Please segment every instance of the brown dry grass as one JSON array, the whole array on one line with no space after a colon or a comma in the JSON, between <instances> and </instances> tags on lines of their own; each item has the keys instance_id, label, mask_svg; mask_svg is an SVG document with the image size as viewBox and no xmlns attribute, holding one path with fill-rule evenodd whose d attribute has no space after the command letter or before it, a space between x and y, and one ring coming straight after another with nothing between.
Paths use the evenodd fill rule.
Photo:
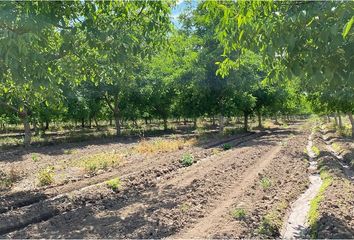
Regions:
<instances>
[{"instance_id":1,"label":"brown dry grass","mask_svg":"<svg viewBox=\"0 0 354 240\"><path fill-rule=\"evenodd\" d=\"M192 145L195 144L195 139L188 140L180 139L162 139L158 140L150 141L143 140L140 142L138 144L134 149L137 152L143 154L153 154L161 152L170 152L174 151L179 150Z\"/></svg>"}]
</instances>

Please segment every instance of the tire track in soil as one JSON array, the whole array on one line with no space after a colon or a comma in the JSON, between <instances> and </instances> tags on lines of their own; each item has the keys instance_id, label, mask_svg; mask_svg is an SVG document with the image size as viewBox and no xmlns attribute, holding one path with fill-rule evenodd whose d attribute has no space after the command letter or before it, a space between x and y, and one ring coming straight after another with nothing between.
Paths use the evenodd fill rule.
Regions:
<instances>
[{"instance_id":1,"label":"tire track in soil","mask_svg":"<svg viewBox=\"0 0 354 240\"><path fill-rule=\"evenodd\" d=\"M47 220L53 217L68 211L72 211L75 207L70 202L72 201L68 198L68 194L72 195L76 195L80 191L89 190L93 188L97 188L105 183L100 182L96 184L83 187L79 183L80 188L61 194L55 196L46 200L37 202L28 206L25 206L17 210L13 210L10 212L0 215L0 234L4 234L13 231L26 227L27 225ZM247 134L245 140L240 139L240 136L233 138L228 141L223 140L221 144L228 142L236 142L233 144L237 145L246 141L249 141L264 134L262 133L260 134ZM123 179L131 177L140 173L140 171L132 172L125 175L121 178ZM118 174L115 172L111 172L107 178L103 178L106 180ZM142 166L140 164L140 169L152 163L147 163ZM94 198L90 200L100 200L100 198ZM179 168L177 167L176 169L172 169L172 172ZM211 145L215 146L215 142ZM102 175L98 180L99 179L102 180ZM170 171L166 171L167 174ZM61 205L65 205L64 207Z\"/></svg>"},{"instance_id":2,"label":"tire track in soil","mask_svg":"<svg viewBox=\"0 0 354 240\"><path fill-rule=\"evenodd\" d=\"M200 209L199 202L207 207L215 207L215 203L219 201L223 190L232 191L230 182L241 181L241 178L245 176L249 168L255 167L268 152L267 149L278 149L279 146L273 146L281 139L281 135L272 140L274 145L269 145L269 136L258 143L249 144L252 146L259 146L251 151L247 151L240 155L236 155L238 151L233 152L228 150L229 154L234 154L241 162L241 168L236 168L235 162L228 160L224 167L230 166L223 171L216 171L212 168L209 169L210 175L205 181L201 180L194 181L186 187L179 188L177 185L172 188L168 185L161 191L146 191L147 188L140 190L145 190L144 194L127 196L129 205L123 204L116 201L113 203L95 202L95 207L89 206L85 206L67 214L63 215L59 215L44 223L25 229L10 237L25 237L54 237L58 238L65 237L113 237L144 238L150 237L166 237L174 233L184 226L185 223L194 221L193 217L181 222L177 221L184 218L177 207L187 199L192 199L195 206L188 212L205 214L205 209ZM46 233L41 232L36 235L25 235L31 232L38 232L38 229L46 229ZM129 213L124 218L120 218L119 209L124 209L124 213ZM93 216L104 215L105 217L98 220ZM98 231L95 236L89 234L94 230ZM215 156L214 162L218 162L219 158ZM115 221L105 221L105 219L115 219ZM119 205L118 209L111 205ZM81 224L83 216L85 221ZM62 226L64 221L67 226ZM136 206L141 206L137 210ZM96 210L102 208L106 210ZM64 219L69 219L69 223ZM172 213L172 219L170 219Z\"/></svg>"}]
</instances>

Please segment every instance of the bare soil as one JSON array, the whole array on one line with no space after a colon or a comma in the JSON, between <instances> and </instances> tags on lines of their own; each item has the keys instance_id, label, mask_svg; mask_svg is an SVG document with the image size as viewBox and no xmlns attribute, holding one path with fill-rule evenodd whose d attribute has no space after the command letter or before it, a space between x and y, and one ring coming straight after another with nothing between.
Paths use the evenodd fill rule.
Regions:
<instances>
[{"instance_id":1,"label":"bare soil","mask_svg":"<svg viewBox=\"0 0 354 240\"><path fill-rule=\"evenodd\" d=\"M290 125L287 129L273 129L252 134L244 134L222 139L212 139L202 144L198 144L174 151L142 156L134 155L128 156L123 164L103 173L49 188L38 188L30 189L25 192L9 192L0 199L3 207L0 216L0 238L180 238L204 238L279 237L281 227L289 212L289 207L308 186L309 165L304 152L309 132L305 124L301 122ZM136 143L110 143L109 147L104 144L97 146L96 151L113 148L129 150ZM194 156L194 165L184 168L180 162L181 156L188 151ZM104 181L119 176L123 185L116 191L112 191ZM233 214L235 209L244 209L245 215L240 218ZM219 147L228 142L233 148L225 151ZM58 158L66 157L58 154Z\"/></svg>"}]
</instances>

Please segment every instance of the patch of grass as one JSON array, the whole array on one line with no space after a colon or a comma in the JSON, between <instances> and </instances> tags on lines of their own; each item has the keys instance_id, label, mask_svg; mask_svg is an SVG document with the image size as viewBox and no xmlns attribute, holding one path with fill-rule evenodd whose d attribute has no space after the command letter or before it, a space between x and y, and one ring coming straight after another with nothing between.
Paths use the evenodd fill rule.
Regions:
<instances>
[{"instance_id":1,"label":"patch of grass","mask_svg":"<svg viewBox=\"0 0 354 240\"><path fill-rule=\"evenodd\" d=\"M49 167L42 169L38 172L38 174L37 178L40 186L44 186L51 185L53 182L54 184L54 167L52 166L50 167Z\"/></svg>"},{"instance_id":2,"label":"patch of grass","mask_svg":"<svg viewBox=\"0 0 354 240\"><path fill-rule=\"evenodd\" d=\"M83 158L78 161L77 165L84 168L85 171L91 174L95 174L98 170L106 170L110 167L113 167L119 164L120 159L121 161L121 157L119 154L113 153L98 153L100 154L96 154L86 157Z\"/></svg>"},{"instance_id":3,"label":"patch of grass","mask_svg":"<svg viewBox=\"0 0 354 240\"><path fill-rule=\"evenodd\" d=\"M133 149L139 153L144 154L154 154L160 152L170 152L182 149L187 146L191 146L193 144L195 140L190 140L186 141L182 139L159 139L161 140L148 141L144 140L140 142L139 143L139 144Z\"/></svg>"},{"instance_id":4,"label":"patch of grass","mask_svg":"<svg viewBox=\"0 0 354 240\"><path fill-rule=\"evenodd\" d=\"M234 209L232 212L231 210L231 215L234 219L239 220L243 220L245 219L247 214L245 209L241 208L238 208Z\"/></svg>"},{"instance_id":5,"label":"patch of grass","mask_svg":"<svg viewBox=\"0 0 354 240\"><path fill-rule=\"evenodd\" d=\"M311 150L316 154L314 155L318 156L320 155L320 151L317 147L313 145L311 148Z\"/></svg>"},{"instance_id":6,"label":"patch of grass","mask_svg":"<svg viewBox=\"0 0 354 240\"><path fill-rule=\"evenodd\" d=\"M332 184L333 180L333 177L329 174L330 173L326 170L321 169L320 174L321 178L323 181L319 191L315 198L310 202L310 208L308 216L308 221L310 228L310 234L311 238L317 238L317 230L318 226L317 226L319 218L319 206L321 202L324 198L324 193L328 187Z\"/></svg>"},{"instance_id":7,"label":"patch of grass","mask_svg":"<svg viewBox=\"0 0 354 240\"><path fill-rule=\"evenodd\" d=\"M232 144L226 143L222 145L222 149L226 151L227 150L231 149L232 146L230 145Z\"/></svg>"},{"instance_id":8,"label":"patch of grass","mask_svg":"<svg viewBox=\"0 0 354 240\"><path fill-rule=\"evenodd\" d=\"M260 184L263 189L269 189L272 185L272 184L269 178L265 177L264 177L260 180Z\"/></svg>"},{"instance_id":9,"label":"patch of grass","mask_svg":"<svg viewBox=\"0 0 354 240\"><path fill-rule=\"evenodd\" d=\"M122 184L120 178L117 177L117 178L112 179L106 182L107 187L113 190L114 191L115 191L119 190Z\"/></svg>"},{"instance_id":10,"label":"patch of grass","mask_svg":"<svg viewBox=\"0 0 354 240\"><path fill-rule=\"evenodd\" d=\"M194 162L194 157L190 154L186 153L188 154L185 154L183 155L181 160L180 161L182 165L182 166L186 167L191 166Z\"/></svg>"}]
</instances>

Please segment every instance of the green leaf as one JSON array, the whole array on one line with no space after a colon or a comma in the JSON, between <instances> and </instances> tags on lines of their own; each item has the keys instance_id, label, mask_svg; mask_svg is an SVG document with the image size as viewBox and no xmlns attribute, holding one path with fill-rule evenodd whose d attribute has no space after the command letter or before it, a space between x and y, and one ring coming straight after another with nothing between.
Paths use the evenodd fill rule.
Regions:
<instances>
[{"instance_id":1,"label":"green leaf","mask_svg":"<svg viewBox=\"0 0 354 240\"><path fill-rule=\"evenodd\" d=\"M354 22L354 15L350 20L345 26L343 33L342 34L344 39L346 37L350 30Z\"/></svg>"}]
</instances>

